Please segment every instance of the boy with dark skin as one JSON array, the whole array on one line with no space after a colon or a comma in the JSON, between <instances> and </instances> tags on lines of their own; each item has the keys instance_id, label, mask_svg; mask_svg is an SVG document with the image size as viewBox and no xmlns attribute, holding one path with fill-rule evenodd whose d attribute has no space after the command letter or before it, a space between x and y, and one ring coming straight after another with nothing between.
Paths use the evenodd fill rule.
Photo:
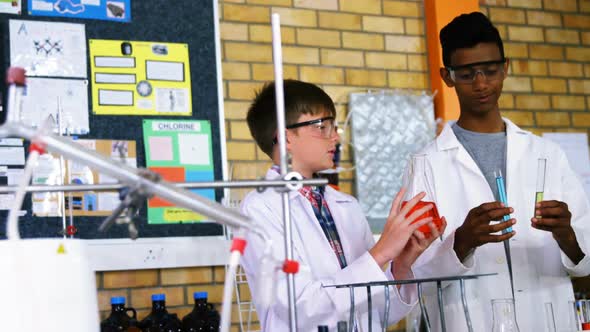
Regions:
<instances>
[{"instance_id":1,"label":"boy with dark skin","mask_svg":"<svg viewBox=\"0 0 590 332\"><path fill-rule=\"evenodd\" d=\"M440 252L432 245L417 264L427 270L438 270L440 274L482 273L495 272L497 276L481 278L467 284L467 298L475 331L492 331L492 311L491 300L495 298L512 298L511 279L502 242L508 240L510 244L517 320L521 331L536 331L544 329L544 321L537 318L540 303L552 302L555 309L558 326L565 326L567 315L567 300L573 300L573 290L568 275L582 276L590 274L590 260L585 253L590 246L585 239L590 238L590 227L586 225L590 216L590 206L580 182L569 165L565 155L557 145L521 129L501 116L498 103L509 66L498 31L483 14L476 12L459 16L440 31L444 66L439 72L446 85L455 89L460 105L459 121L450 121L436 140L422 151L433 168L434 185L440 214L447 217L449 234L438 246L442 248L452 248L460 265L438 264L436 253ZM447 331L468 331L457 285L449 285L443 291ZM535 202L538 159L546 159L545 201ZM497 174L502 174L506 182L508 207L501 204L495 179ZM429 312L434 331L439 330L438 308L432 306ZM506 222L501 221L506 214L512 217Z\"/></svg>"},{"instance_id":2,"label":"boy with dark skin","mask_svg":"<svg viewBox=\"0 0 590 332\"><path fill-rule=\"evenodd\" d=\"M449 87L454 87L460 103L461 113L456 125L466 130L482 133L490 133L505 132L506 126L500 114L498 102L503 86L503 80L487 80L482 74L476 74L471 84L456 84L450 76L450 72L448 68L440 68L440 75ZM501 242L514 236L515 232L499 235L492 234L506 229L516 222L513 218L510 223L500 223L496 225L490 225L491 221L500 220L502 216L512 213L512 209L497 202L487 202L471 210L462 226L457 230L454 249L462 260L469 251L489 242ZM531 218L531 226L537 229L550 232L561 248L573 262L578 263L585 256L577 242L575 234L571 226L571 214L566 203L554 200L537 203L538 215L543 218ZM449 68L469 68L469 70L486 70L484 65L472 65L479 63L491 62L504 58L497 45L489 42L478 44L471 48L463 48L455 50L451 55ZM504 73L508 73L509 61L508 59L501 65Z\"/></svg>"}]
</instances>

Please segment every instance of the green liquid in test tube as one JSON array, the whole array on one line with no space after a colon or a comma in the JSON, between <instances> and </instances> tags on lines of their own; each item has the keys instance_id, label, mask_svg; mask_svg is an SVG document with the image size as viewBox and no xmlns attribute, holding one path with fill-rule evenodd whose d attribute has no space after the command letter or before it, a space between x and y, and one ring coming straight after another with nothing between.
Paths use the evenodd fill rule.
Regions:
<instances>
[{"instance_id":1,"label":"green liquid in test tube","mask_svg":"<svg viewBox=\"0 0 590 332\"><path fill-rule=\"evenodd\" d=\"M539 158L538 160L538 164L536 184L536 188L535 205L540 202L543 201L544 193L545 180L546 166L546 161L548 161L544 158ZM536 218L540 218L540 216L536 216ZM536 205L534 210L535 212L536 210Z\"/></svg>"}]
</instances>

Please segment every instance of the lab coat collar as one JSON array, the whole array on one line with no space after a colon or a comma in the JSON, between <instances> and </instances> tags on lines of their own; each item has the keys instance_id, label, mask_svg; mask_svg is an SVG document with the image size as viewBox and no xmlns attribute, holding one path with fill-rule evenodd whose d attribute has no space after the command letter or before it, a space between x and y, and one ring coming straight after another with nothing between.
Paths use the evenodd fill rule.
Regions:
<instances>
[{"instance_id":1,"label":"lab coat collar","mask_svg":"<svg viewBox=\"0 0 590 332\"><path fill-rule=\"evenodd\" d=\"M443 130L437 139L437 150L442 151L457 148L459 148L461 145L454 133L451 127L457 121L453 120L447 122ZM523 134L528 134L529 132L524 130L520 128L508 119L503 117L502 118L506 125L506 129L508 140L509 141Z\"/></svg>"},{"instance_id":2,"label":"lab coat collar","mask_svg":"<svg viewBox=\"0 0 590 332\"><path fill-rule=\"evenodd\" d=\"M340 192L327 185L325 188L324 194L328 200L328 205L330 205L330 201L339 202L348 202L353 201L351 197ZM271 168L267 172L265 176L265 180L279 180L281 175ZM298 197L302 197L304 196L297 191L289 191L289 198L292 200ZM274 190L274 188L267 188L267 190Z\"/></svg>"}]
</instances>

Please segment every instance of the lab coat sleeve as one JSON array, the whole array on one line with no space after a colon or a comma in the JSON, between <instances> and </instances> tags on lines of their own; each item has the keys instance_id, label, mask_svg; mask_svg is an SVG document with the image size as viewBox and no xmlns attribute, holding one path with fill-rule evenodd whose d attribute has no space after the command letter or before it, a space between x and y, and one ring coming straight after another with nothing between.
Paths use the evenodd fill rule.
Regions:
<instances>
[{"instance_id":1,"label":"lab coat sleeve","mask_svg":"<svg viewBox=\"0 0 590 332\"><path fill-rule=\"evenodd\" d=\"M396 297L407 306L410 306L410 310L416 304L418 299L417 294L417 286L414 284L406 284L399 287L395 286L390 286L390 294L395 294ZM366 225L365 230L365 241L367 245L367 248L372 248L375 244L374 236L372 232L366 219L363 216L363 221ZM386 279L391 281L396 280L392 272L392 261L387 266L385 270ZM390 310L389 317L396 316L395 310L397 309L392 307ZM410 275L406 279L414 279L415 277L413 271L410 271Z\"/></svg>"},{"instance_id":2,"label":"lab coat sleeve","mask_svg":"<svg viewBox=\"0 0 590 332\"><path fill-rule=\"evenodd\" d=\"M577 277L586 276L590 274L590 258L588 254L590 251L590 205L586 194L579 178L571 168L564 153L560 149L559 154L559 167L562 174L562 189L564 198L564 202L568 204L568 208L572 214L571 224L576 236L579 245L585 256L578 264L574 264L565 253L561 250L561 259L564 266L570 275Z\"/></svg>"},{"instance_id":3,"label":"lab coat sleeve","mask_svg":"<svg viewBox=\"0 0 590 332\"><path fill-rule=\"evenodd\" d=\"M309 264L304 255L296 251L294 257L300 264L300 270L295 276L295 294L298 319L298 329L305 330L311 330L335 317L339 320L348 320L350 307L349 289L324 288L323 285L358 283L370 281L387 281L387 276L368 252L349 263L347 267L327 278L317 278L309 268ZM288 316L287 279L285 273L279 272L277 276L275 301L271 306L266 308L262 307L257 299L257 294L260 287L272 287L273 280L261 280L260 267L262 253L266 245L263 240L253 235L248 235L248 244L242 262L252 293L252 297L261 320L266 323L278 320L288 323ZM282 221L271 208L259 200L253 204L246 203L242 205L242 212L249 216L256 224L264 228L272 241L272 253L274 257L281 260L284 255L282 226ZM409 304L401 300L398 292L391 292L391 312L389 318L391 322L400 321L412 308L414 304ZM355 308L357 312L367 311L367 294L366 289L356 288L355 293ZM372 293L373 305L380 305L376 298L383 298L383 289ZM320 253L318 259L322 259Z\"/></svg>"},{"instance_id":4,"label":"lab coat sleeve","mask_svg":"<svg viewBox=\"0 0 590 332\"><path fill-rule=\"evenodd\" d=\"M419 257L414 265L413 270L417 278L428 278L440 276L461 275L472 272L476 264L475 257L472 253L467 256L463 262L460 261L454 250L455 229L448 234L444 234L443 241L435 240L427 250Z\"/></svg>"}]
</instances>

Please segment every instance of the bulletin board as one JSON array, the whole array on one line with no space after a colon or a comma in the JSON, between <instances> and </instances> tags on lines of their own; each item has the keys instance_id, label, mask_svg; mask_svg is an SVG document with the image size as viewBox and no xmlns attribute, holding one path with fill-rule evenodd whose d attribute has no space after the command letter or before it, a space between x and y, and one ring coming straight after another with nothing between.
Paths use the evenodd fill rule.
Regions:
<instances>
[{"instance_id":1,"label":"bulletin board","mask_svg":"<svg viewBox=\"0 0 590 332\"><path fill-rule=\"evenodd\" d=\"M190 71L183 71L188 76L185 81L190 82L190 112L169 114L158 113L131 115L114 112L98 112L92 109L92 81L87 84L89 103L89 133L77 137L87 140L107 140L106 147L113 141L133 141L133 154L139 167L146 167L146 161L143 137L143 122L154 120L190 120L205 121L210 125L211 139L212 174L214 179L223 179L225 165L224 154L223 106L221 92L220 58L217 7L217 0L207 1L180 0L173 3L156 1L132 0L130 6L132 15L130 22L120 22L74 18L31 15L28 1L23 1L22 15L0 15L0 24L2 31L3 55L0 59L0 77L4 77L6 69L10 65L9 42L9 19L85 24L87 56L89 52L89 40L144 41L173 45L187 45ZM169 239L201 236L222 236L224 230L221 225L211 222L197 222L170 224L147 224L147 203L141 211L140 222L137 223L141 244L163 238ZM59 237L62 230L62 217L36 217L31 214L31 198L28 194L24 207L27 212L19 224L22 238ZM96 230L105 217L93 216L94 212L87 213L77 212L82 215L75 216L75 225L78 229L77 239L126 241L128 237L127 227L112 226L106 233L100 233ZM0 238L4 238L6 211L0 211ZM223 191L218 189L211 195L221 202ZM87 58L87 76L90 82L91 74L91 60ZM3 101L6 105L4 80L0 80Z\"/></svg>"}]
</instances>

